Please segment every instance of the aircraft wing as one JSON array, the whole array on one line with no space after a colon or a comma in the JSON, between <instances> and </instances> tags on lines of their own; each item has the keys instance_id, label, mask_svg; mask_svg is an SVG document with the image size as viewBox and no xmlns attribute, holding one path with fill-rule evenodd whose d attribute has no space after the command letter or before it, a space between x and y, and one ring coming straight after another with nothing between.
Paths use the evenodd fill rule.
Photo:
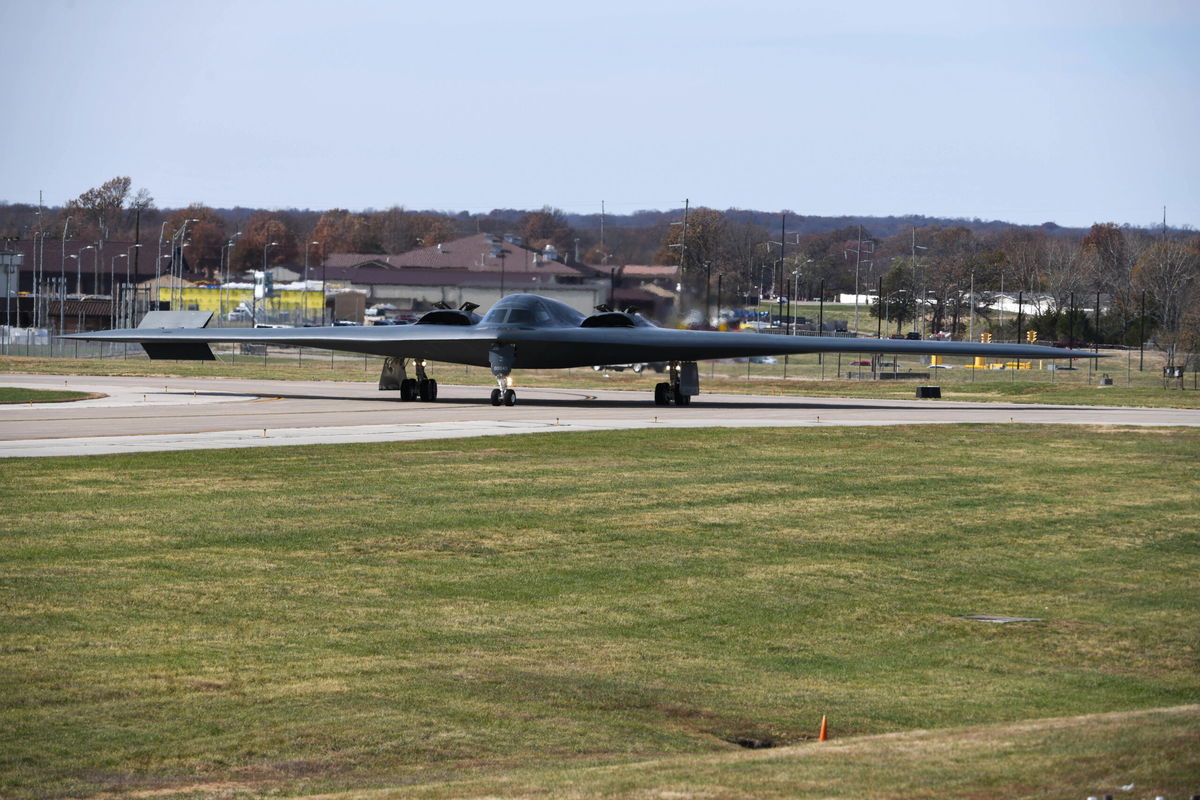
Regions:
<instances>
[{"instance_id":1,"label":"aircraft wing","mask_svg":"<svg viewBox=\"0 0 1200 800\"><path fill-rule=\"evenodd\" d=\"M71 334L61 338L142 344L152 358L213 360L213 355L207 345L217 343L253 343L327 349L387 357L394 356L486 365L488 345L495 339L494 332L486 332L469 325L407 325L403 326L361 326L294 328L134 328Z\"/></svg>"},{"instance_id":2,"label":"aircraft wing","mask_svg":"<svg viewBox=\"0 0 1200 800\"><path fill-rule=\"evenodd\" d=\"M71 334L62 338L143 344L151 358L212 360L210 343L254 343L328 349L387 357L399 357L484 366L489 366L489 353L495 346L513 346L512 368L535 369L662 361L692 361L756 356L825 353L968 356L1050 359L1099 357L1092 352L1035 345L808 336L680 330L649 326L623 327L537 327L440 324L417 324L402 326L362 326L299 328L138 328Z\"/></svg>"},{"instance_id":3,"label":"aircraft wing","mask_svg":"<svg viewBox=\"0 0 1200 800\"><path fill-rule=\"evenodd\" d=\"M1090 351L1068 350L1039 345L853 338L846 337L792 336L756 333L732 333L641 327L514 330L506 333L505 340L516 346L516 367L528 367L527 360L537 361L533 368L565 367L662 361L693 361L742 357L826 353L967 356L1050 359L1099 357Z\"/></svg>"}]
</instances>

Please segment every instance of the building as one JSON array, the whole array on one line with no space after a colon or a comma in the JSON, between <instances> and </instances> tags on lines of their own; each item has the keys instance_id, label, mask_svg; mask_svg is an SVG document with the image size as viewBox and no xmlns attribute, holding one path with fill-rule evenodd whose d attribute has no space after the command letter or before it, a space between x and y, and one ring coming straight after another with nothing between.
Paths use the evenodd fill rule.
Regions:
<instances>
[{"instance_id":1,"label":"building","mask_svg":"<svg viewBox=\"0 0 1200 800\"><path fill-rule=\"evenodd\" d=\"M585 313L608 300L610 284L598 271L583 265L562 263L551 248L541 251L525 246L518 237L483 233L397 255L342 253L329 254L321 266L309 270L309 280L325 280L331 289L360 291L366 294L368 305L385 304L401 309L425 310L440 302L456 306L468 302L487 308L505 295L520 292L536 293L562 301Z\"/></svg>"}]
</instances>

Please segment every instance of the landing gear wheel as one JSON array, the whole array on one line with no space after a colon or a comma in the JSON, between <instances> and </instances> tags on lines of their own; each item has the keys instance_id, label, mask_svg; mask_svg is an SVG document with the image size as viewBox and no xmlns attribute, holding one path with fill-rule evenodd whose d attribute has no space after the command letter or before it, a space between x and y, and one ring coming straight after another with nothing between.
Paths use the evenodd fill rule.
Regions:
<instances>
[{"instance_id":1,"label":"landing gear wheel","mask_svg":"<svg viewBox=\"0 0 1200 800\"><path fill-rule=\"evenodd\" d=\"M501 405L502 401L502 394L500 389L496 388L491 391L490 399L493 406L497 406Z\"/></svg>"},{"instance_id":2,"label":"landing gear wheel","mask_svg":"<svg viewBox=\"0 0 1200 800\"><path fill-rule=\"evenodd\" d=\"M665 406L670 404L670 387L669 383L663 382L655 384L654 395L654 401L656 405Z\"/></svg>"},{"instance_id":3,"label":"landing gear wheel","mask_svg":"<svg viewBox=\"0 0 1200 800\"><path fill-rule=\"evenodd\" d=\"M507 406L514 406L516 403L516 392L512 389L506 389L503 394L503 403Z\"/></svg>"},{"instance_id":4,"label":"landing gear wheel","mask_svg":"<svg viewBox=\"0 0 1200 800\"><path fill-rule=\"evenodd\" d=\"M672 391L674 403L679 406L685 406L690 404L691 396L683 394L679 389L675 389Z\"/></svg>"},{"instance_id":5,"label":"landing gear wheel","mask_svg":"<svg viewBox=\"0 0 1200 800\"><path fill-rule=\"evenodd\" d=\"M406 378L400 382L399 388L401 401L407 402L415 400L417 396L417 380L410 378Z\"/></svg>"},{"instance_id":6,"label":"landing gear wheel","mask_svg":"<svg viewBox=\"0 0 1200 800\"><path fill-rule=\"evenodd\" d=\"M421 380L417 384L417 396L421 401L430 402L436 400L437 392L437 385L436 380L432 379Z\"/></svg>"}]
</instances>

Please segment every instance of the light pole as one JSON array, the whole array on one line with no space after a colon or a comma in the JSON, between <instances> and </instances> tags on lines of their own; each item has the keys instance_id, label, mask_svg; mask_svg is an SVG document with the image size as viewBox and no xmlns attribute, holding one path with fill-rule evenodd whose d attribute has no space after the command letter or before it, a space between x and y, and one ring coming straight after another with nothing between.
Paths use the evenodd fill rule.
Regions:
<instances>
[{"instance_id":1,"label":"light pole","mask_svg":"<svg viewBox=\"0 0 1200 800\"><path fill-rule=\"evenodd\" d=\"M264 243L262 263L263 268L262 273L263 277L261 286L264 302L266 298L267 251L269 247L278 246L277 242ZM256 281L254 293L254 298L252 304L252 327L257 325L257 301L259 293L259 286Z\"/></svg>"},{"instance_id":2,"label":"light pole","mask_svg":"<svg viewBox=\"0 0 1200 800\"><path fill-rule=\"evenodd\" d=\"M918 284L916 253L917 249L924 250L928 248L924 246L919 246L915 244L915 225L912 228L912 247L913 285L912 287L915 300L915 296L919 283ZM921 318L921 329L922 339L925 335L925 316L923 312ZM922 307L922 312L924 311L925 294L923 291L919 299ZM914 304L914 321L917 311L917 306Z\"/></svg>"},{"instance_id":3,"label":"light pole","mask_svg":"<svg viewBox=\"0 0 1200 800\"><path fill-rule=\"evenodd\" d=\"M110 299L110 328L116 328L116 313L115 264L116 260L123 258L128 258L128 254L119 254L111 258L110 265L110 285L109 289Z\"/></svg>"},{"instance_id":4,"label":"light pole","mask_svg":"<svg viewBox=\"0 0 1200 800\"><path fill-rule=\"evenodd\" d=\"M165 219L160 228L160 233L158 245L158 257L155 263L155 274L154 293L155 305L157 306L161 280L161 262L164 256L162 252L164 241L165 228L168 222Z\"/></svg>"},{"instance_id":5,"label":"light pole","mask_svg":"<svg viewBox=\"0 0 1200 800\"><path fill-rule=\"evenodd\" d=\"M154 299L155 310L160 310L161 302L161 269L160 265L156 265L156 269L159 274L156 280L156 285ZM170 269L171 260L173 259L173 254L161 255L160 261L164 259L168 260L168 269ZM172 300L169 294L169 305Z\"/></svg>"},{"instance_id":6,"label":"light pole","mask_svg":"<svg viewBox=\"0 0 1200 800\"><path fill-rule=\"evenodd\" d=\"M706 327L710 323L711 315L711 260L706 260L704 263L706 274L706 298L704 323Z\"/></svg>"},{"instance_id":7,"label":"light pole","mask_svg":"<svg viewBox=\"0 0 1200 800\"><path fill-rule=\"evenodd\" d=\"M32 319L34 328L40 327L39 323L41 315L40 310L40 291L41 275L39 270L38 247L39 241L44 242L45 233L40 231L35 231L33 241L33 284L32 288L33 300L33 310Z\"/></svg>"},{"instance_id":8,"label":"light pole","mask_svg":"<svg viewBox=\"0 0 1200 800\"><path fill-rule=\"evenodd\" d=\"M83 296L81 274L82 268L82 251L95 249L94 245L87 245L79 250L75 257L77 262L77 275L76 294L81 297Z\"/></svg>"},{"instance_id":9,"label":"light pole","mask_svg":"<svg viewBox=\"0 0 1200 800\"><path fill-rule=\"evenodd\" d=\"M77 270L79 270L82 259L81 258L81 250L80 253L70 255L68 257L76 261L77 265ZM80 300L78 308L79 310L77 315L82 316L82 294L77 292ZM81 327L77 322L76 332L80 331ZM78 277L77 282L78 284Z\"/></svg>"},{"instance_id":10,"label":"light pole","mask_svg":"<svg viewBox=\"0 0 1200 800\"><path fill-rule=\"evenodd\" d=\"M183 294L182 279L184 262L182 249L187 245L184 241L188 224L201 221L197 218L189 218L184 220L179 229L172 237L172 277L176 276L176 262L175 253L178 252L177 265L179 305L182 305ZM178 310L175 303L175 287L172 287L172 310ZM180 243L177 250L174 243L177 236Z\"/></svg>"},{"instance_id":11,"label":"light pole","mask_svg":"<svg viewBox=\"0 0 1200 800\"><path fill-rule=\"evenodd\" d=\"M132 320L135 315L133 307L136 296L136 291L134 294L134 299L129 298L129 293L132 287L130 270L133 260L131 253L142 246L139 242L126 248L126 270L125 293L122 299L122 316L124 323L127 327L132 327Z\"/></svg>"},{"instance_id":12,"label":"light pole","mask_svg":"<svg viewBox=\"0 0 1200 800\"><path fill-rule=\"evenodd\" d=\"M307 301L308 281L309 259L309 250L310 246L320 246L320 241L306 242L305 251L304 274L303 278L304 282L302 293L302 314L301 325L304 326L307 322Z\"/></svg>"},{"instance_id":13,"label":"light pole","mask_svg":"<svg viewBox=\"0 0 1200 800\"><path fill-rule=\"evenodd\" d=\"M238 237L242 236L242 232L238 231L233 234L222 248L223 276L223 280L221 286L221 291L220 312L222 317L226 316L225 309L226 305L225 301L227 293L226 285L229 281L231 255L231 251Z\"/></svg>"},{"instance_id":14,"label":"light pole","mask_svg":"<svg viewBox=\"0 0 1200 800\"><path fill-rule=\"evenodd\" d=\"M862 226L858 225L858 237L856 247L854 251L856 253L855 276L855 305L853 329L857 332L859 320L860 272L863 261L861 257L865 251L868 255L874 255L874 242L870 241L866 242L868 249L864 251L864 242L862 236ZM873 266L873 259L868 259L866 263ZM844 251L844 258L848 258L849 251Z\"/></svg>"},{"instance_id":15,"label":"light pole","mask_svg":"<svg viewBox=\"0 0 1200 800\"><path fill-rule=\"evenodd\" d=\"M322 252L322 326L326 326L326 314L328 301L327 298L327 292L326 275L327 265Z\"/></svg>"},{"instance_id":16,"label":"light pole","mask_svg":"<svg viewBox=\"0 0 1200 800\"><path fill-rule=\"evenodd\" d=\"M65 270L65 264L66 254L65 249L69 226L72 216L68 215L64 223L60 256L59 307L60 305L59 333L62 333L65 322L65 301L67 293L66 289Z\"/></svg>"}]
</instances>

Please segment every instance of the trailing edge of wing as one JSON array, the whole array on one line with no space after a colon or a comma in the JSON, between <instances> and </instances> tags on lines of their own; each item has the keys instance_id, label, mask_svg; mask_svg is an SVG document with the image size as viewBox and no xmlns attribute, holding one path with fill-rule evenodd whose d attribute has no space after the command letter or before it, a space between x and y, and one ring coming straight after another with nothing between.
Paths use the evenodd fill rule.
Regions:
<instances>
[{"instance_id":1,"label":"trailing edge of wing","mask_svg":"<svg viewBox=\"0 0 1200 800\"><path fill-rule=\"evenodd\" d=\"M198 342L142 342L141 344L150 359L155 360L163 359L174 360L216 360L215 356L208 343Z\"/></svg>"}]
</instances>

